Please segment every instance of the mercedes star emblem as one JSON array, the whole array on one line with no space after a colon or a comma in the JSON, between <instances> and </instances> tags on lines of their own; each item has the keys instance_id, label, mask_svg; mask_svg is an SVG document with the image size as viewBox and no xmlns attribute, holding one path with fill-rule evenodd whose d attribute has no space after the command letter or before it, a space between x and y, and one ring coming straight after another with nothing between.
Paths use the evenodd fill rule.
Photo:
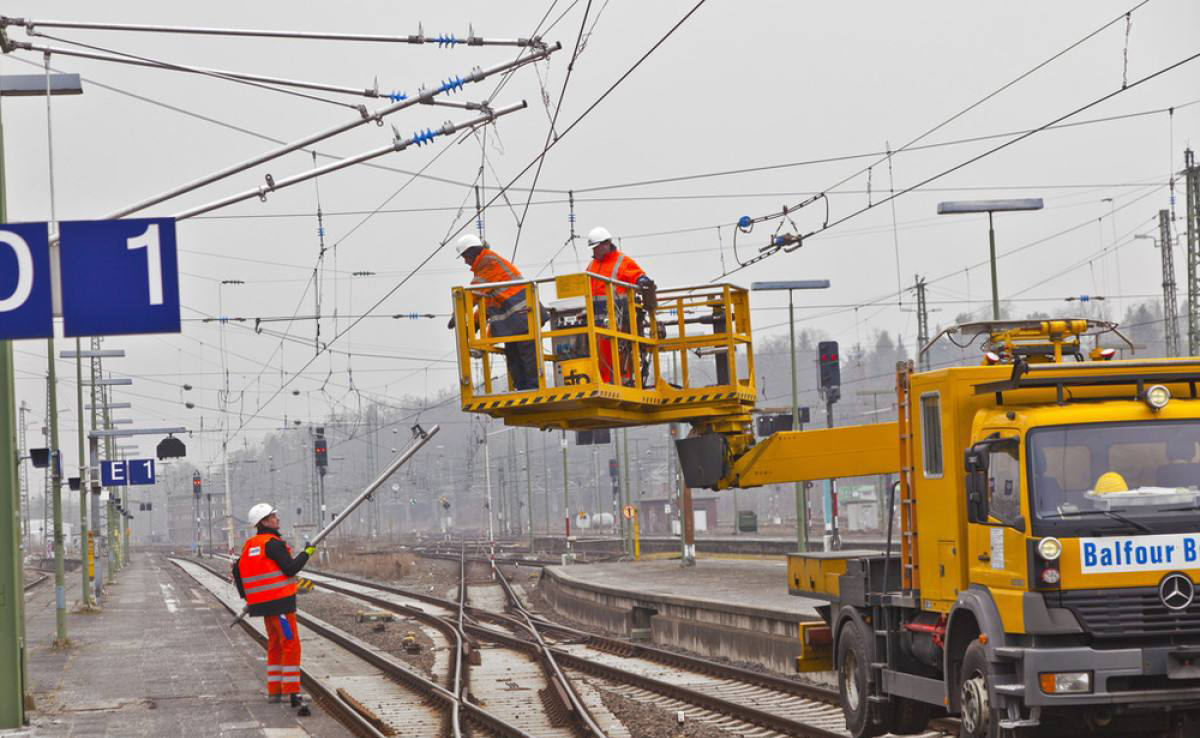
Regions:
<instances>
[{"instance_id":1,"label":"mercedes star emblem","mask_svg":"<svg viewBox=\"0 0 1200 738\"><path fill-rule=\"evenodd\" d=\"M1158 588L1159 596L1162 602L1171 611L1182 611L1190 606L1194 598L1195 588L1191 580L1188 576L1178 573L1173 573L1163 578Z\"/></svg>"}]
</instances>

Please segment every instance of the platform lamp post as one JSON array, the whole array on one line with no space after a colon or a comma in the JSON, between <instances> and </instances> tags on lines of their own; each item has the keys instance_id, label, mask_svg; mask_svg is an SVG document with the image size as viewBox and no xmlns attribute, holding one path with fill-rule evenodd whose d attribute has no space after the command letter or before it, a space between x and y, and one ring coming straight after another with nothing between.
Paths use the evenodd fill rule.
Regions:
<instances>
[{"instance_id":1,"label":"platform lamp post","mask_svg":"<svg viewBox=\"0 0 1200 738\"><path fill-rule=\"evenodd\" d=\"M20 728L25 722L26 700L32 701L26 676L23 598L12 594L22 592L23 582L19 527L16 411L12 346L11 341L0 341L0 594L9 593L7 597L0 597L0 665L0 721L0 730ZM47 71L46 75L0 75L0 96L46 96L83 94L79 74L51 74ZM0 222L7 222L6 189L3 168L3 134L0 126ZM56 598L60 601L64 598L61 562L56 568ZM66 638L64 616L58 629L59 640ZM52 348L48 356L52 366L54 360Z\"/></svg>"},{"instance_id":2,"label":"platform lamp post","mask_svg":"<svg viewBox=\"0 0 1200 738\"><path fill-rule=\"evenodd\" d=\"M1018 198L1016 199L980 200L972 201L948 201L940 202L937 207L938 214L956 214L987 213L989 224L989 251L993 320L1000 320L997 273L995 235L993 221L993 212L1004 212L1040 210L1044 207L1043 198Z\"/></svg>"},{"instance_id":3,"label":"platform lamp post","mask_svg":"<svg viewBox=\"0 0 1200 738\"><path fill-rule=\"evenodd\" d=\"M800 425L798 403L798 391L793 292L797 290L828 289L831 284L829 280L796 280L792 281L777 281L755 282L751 284L751 291L777 291L784 290L788 291L789 307L789 325L791 368L792 412L792 428L797 431ZM795 483L796 527L798 550L802 552L807 551L807 494L805 483L799 481Z\"/></svg>"}]
</instances>

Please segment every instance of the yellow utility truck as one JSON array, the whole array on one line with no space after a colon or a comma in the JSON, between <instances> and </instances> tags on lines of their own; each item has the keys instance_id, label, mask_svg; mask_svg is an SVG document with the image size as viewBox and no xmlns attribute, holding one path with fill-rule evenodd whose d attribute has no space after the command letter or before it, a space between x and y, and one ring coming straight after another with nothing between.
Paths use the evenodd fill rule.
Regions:
<instances>
[{"instance_id":1,"label":"yellow utility truck","mask_svg":"<svg viewBox=\"0 0 1200 738\"><path fill-rule=\"evenodd\" d=\"M647 301L613 280L573 275L524 283L531 306L543 292L552 315L529 318L529 334L542 358L538 389L521 393L495 385L487 361L502 350L481 321L469 321L478 303L475 286L454 289L464 410L490 414L514 425L582 430L685 420L693 429L677 446L688 485L716 489L881 474L895 474L886 551L799 552L788 556L788 591L817 601L832 640L829 668L835 669L848 730L854 737L920 732L935 714L958 715L963 736L1077 735L1129 731L1142 735L1200 736L1200 605L1195 596L1200 564L1200 358L1113 361L1113 350L1085 350L1085 339L1116 327L1087 320L1001 321L958 326L953 333L982 341L982 364L914 372L910 361L896 368L896 421L829 429L778 432L756 443L749 426L755 395L747 292L730 284L678 289ZM627 352L634 368L628 375L601 382L595 368L597 349ZM571 277L602 281L590 287Z\"/></svg>"}]
</instances>

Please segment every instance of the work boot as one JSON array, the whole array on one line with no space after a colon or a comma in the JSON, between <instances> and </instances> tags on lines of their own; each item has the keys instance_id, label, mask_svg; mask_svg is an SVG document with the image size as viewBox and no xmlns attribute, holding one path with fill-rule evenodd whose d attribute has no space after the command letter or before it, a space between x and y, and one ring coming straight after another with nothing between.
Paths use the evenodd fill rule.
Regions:
<instances>
[{"instance_id":1,"label":"work boot","mask_svg":"<svg viewBox=\"0 0 1200 738\"><path fill-rule=\"evenodd\" d=\"M282 694L268 694L268 703L277 704L282 702Z\"/></svg>"},{"instance_id":2,"label":"work boot","mask_svg":"<svg viewBox=\"0 0 1200 738\"><path fill-rule=\"evenodd\" d=\"M290 695L290 705L294 708L298 708L297 715L304 717L309 716L311 713L308 705L304 701L302 695L298 693L294 693Z\"/></svg>"}]
</instances>

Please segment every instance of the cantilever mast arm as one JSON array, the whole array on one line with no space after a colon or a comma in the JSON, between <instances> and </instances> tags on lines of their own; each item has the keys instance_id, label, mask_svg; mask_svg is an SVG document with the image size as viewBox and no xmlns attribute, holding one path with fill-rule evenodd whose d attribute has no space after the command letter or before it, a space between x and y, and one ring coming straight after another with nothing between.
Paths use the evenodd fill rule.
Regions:
<instances>
[{"instance_id":1,"label":"cantilever mast arm","mask_svg":"<svg viewBox=\"0 0 1200 738\"><path fill-rule=\"evenodd\" d=\"M405 463L423 447L440 429L440 425L435 425L427 431L421 431L412 444L386 467L374 481L365 489L307 544L314 546L321 542L329 533L346 519L359 506L366 500L380 487Z\"/></svg>"}]
</instances>

